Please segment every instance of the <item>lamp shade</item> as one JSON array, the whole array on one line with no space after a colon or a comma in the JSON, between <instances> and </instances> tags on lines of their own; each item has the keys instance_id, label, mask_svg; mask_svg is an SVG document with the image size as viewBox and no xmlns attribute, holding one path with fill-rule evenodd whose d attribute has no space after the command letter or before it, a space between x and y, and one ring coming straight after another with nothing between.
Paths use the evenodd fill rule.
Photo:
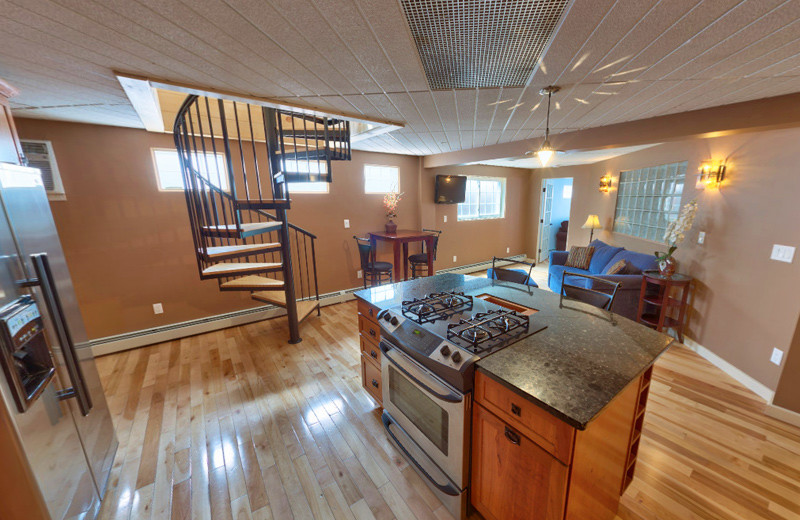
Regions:
<instances>
[{"instance_id":1,"label":"lamp shade","mask_svg":"<svg viewBox=\"0 0 800 520\"><path fill-rule=\"evenodd\" d=\"M601 229L602 227L599 221L598 215L588 215L586 222L582 226L583 229Z\"/></svg>"}]
</instances>

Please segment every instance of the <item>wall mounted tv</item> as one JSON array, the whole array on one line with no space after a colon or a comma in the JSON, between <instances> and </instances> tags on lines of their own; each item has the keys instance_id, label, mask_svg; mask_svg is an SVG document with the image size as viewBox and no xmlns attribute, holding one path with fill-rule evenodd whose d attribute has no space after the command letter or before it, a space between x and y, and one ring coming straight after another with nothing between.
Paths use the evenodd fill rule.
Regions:
<instances>
[{"instance_id":1,"label":"wall mounted tv","mask_svg":"<svg viewBox=\"0 0 800 520\"><path fill-rule=\"evenodd\" d=\"M435 189L435 202L441 204L456 204L465 202L465 197L467 180L467 176L459 176L437 175Z\"/></svg>"}]
</instances>

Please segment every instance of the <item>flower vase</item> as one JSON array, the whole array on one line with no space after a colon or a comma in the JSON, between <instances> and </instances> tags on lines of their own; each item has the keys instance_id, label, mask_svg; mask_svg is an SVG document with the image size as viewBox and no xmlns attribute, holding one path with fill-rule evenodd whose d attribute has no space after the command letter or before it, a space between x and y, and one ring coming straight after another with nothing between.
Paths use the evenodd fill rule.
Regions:
<instances>
[{"instance_id":1,"label":"flower vase","mask_svg":"<svg viewBox=\"0 0 800 520\"><path fill-rule=\"evenodd\" d=\"M677 266L677 261L671 256L669 256L664 259L659 260L658 264L659 270L661 275L665 277L671 277L675 273Z\"/></svg>"},{"instance_id":2,"label":"flower vase","mask_svg":"<svg viewBox=\"0 0 800 520\"><path fill-rule=\"evenodd\" d=\"M394 221L390 219L385 225L385 229L386 233L391 234L392 234L396 233L397 229L397 224L393 222Z\"/></svg>"}]
</instances>

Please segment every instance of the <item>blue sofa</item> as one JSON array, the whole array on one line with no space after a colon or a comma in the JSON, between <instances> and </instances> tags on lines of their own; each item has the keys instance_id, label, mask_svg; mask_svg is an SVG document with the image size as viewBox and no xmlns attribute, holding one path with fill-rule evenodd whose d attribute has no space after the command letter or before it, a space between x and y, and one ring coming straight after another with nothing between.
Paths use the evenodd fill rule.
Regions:
<instances>
[{"instance_id":1,"label":"blue sofa","mask_svg":"<svg viewBox=\"0 0 800 520\"><path fill-rule=\"evenodd\" d=\"M657 263L654 255L635 252L619 247L612 246L599 240L595 240L589 244L595 248L588 270L584 270L565 266L568 255L568 251L551 251L548 272L548 286L554 292L560 294L562 282L562 273L571 272L598 277L621 284L616 296L612 311L616 313L631 319L636 319L642 280L642 271L647 270L657 269ZM626 260L631 268L638 272L633 274L605 275L606 270L622 259ZM569 284L592 289L595 283L589 279L577 277L571 278L567 274L566 278Z\"/></svg>"}]
</instances>

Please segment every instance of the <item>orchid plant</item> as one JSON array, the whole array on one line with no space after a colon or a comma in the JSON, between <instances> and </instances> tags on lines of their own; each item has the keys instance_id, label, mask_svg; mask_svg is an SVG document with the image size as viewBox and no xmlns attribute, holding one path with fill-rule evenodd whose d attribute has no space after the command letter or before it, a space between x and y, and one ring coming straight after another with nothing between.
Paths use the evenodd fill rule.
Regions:
<instances>
[{"instance_id":1,"label":"orchid plant","mask_svg":"<svg viewBox=\"0 0 800 520\"><path fill-rule=\"evenodd\" d=\"M678 218L668 224L664 236L664 241L670 246L667 252L655 252L656 258L659 262L663 262L672 257L678 246L685 238L685 234L692 226L697 212L698 206L697 199L693 199L683 207Z\"/></svg>"},{"instance_id":2,"label":"orchid plant","mask_svg":"<svg viewBox=\"0 0 800 520\"><path fill-rule=\"evenodd\" d=\"M399 203L402 199L404 192L400 192L392 191L393 192L386 193L383 199L383 204L386 210L386 216L390 219L397 218L397 210Z\"/></svg>"}]
</instances>

